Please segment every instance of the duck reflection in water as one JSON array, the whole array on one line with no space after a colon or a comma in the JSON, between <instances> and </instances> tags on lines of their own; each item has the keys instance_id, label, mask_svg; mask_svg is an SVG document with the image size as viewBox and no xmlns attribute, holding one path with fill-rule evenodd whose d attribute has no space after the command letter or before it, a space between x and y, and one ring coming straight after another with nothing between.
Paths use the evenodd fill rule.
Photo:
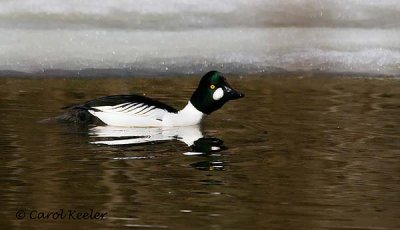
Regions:
<instances>
[{"instance_id":1,"label":"duck reflection in water","mask_svg":"<svg viewBox=\"0 0 400 230\"><path fill-rule=\"evenodd\" d=\"M89 134L92 139L91 144L114 146L121 146L157 143L158 142L178 140L184 143L189 147L191 151L185 152L182 154L189 156L202 156L207 158L207 160L191 164L192 167L202 170L223 170L224 164L221 160L217 159L219 155L218 152L227 149L222 140L214 137L205 137L200 129L200 126L196 125L195 126L175 127L153 127L149 128L127 127L99 126L93 127L89 129Z\"/></svg>"}]
</instances>

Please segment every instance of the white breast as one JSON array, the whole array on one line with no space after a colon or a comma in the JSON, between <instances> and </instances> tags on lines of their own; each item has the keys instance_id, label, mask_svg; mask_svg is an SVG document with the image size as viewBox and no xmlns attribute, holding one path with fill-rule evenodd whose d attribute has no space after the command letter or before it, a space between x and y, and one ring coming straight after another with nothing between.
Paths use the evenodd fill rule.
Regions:
<instances>
[{"instance_id":1,"label":"white breast","mask_svg":"<svg viewBox=\"0 0 400 230\"><path fill-rule=\"evenodd\" d=\"M172 113L168 113L163 116L163 126L189 126L196 125L200 123L205 114L199 111L192 105L190 101L189 101L187 105L181 110L177 113L176 114Z\"/></svg>"}]
</instances>

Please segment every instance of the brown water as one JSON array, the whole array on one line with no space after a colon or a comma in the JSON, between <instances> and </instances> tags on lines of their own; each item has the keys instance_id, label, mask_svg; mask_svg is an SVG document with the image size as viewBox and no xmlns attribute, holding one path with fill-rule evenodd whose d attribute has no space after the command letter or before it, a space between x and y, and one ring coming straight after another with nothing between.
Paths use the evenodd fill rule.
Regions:
<instances>
[{"instance_id":1,"label":"brown water","mask_svg":"<svg viewBox=\"0 0 400 230\"><path fill-rule=\"evenodd\" d=\"M90 130L61 124L47 125L36 123L40 119L61 114L61 107L105 95L134 93L145 94L179 108L183 106L197 84L198 77L183 78L51 79L0 79L0 143L1 155L0 224L2 229L35 227L39 229L123 229L348 229L400 229L400 80L335 77L300 77L295 75L284 77L258 77L230 78L231 85L245 93L246 98L229 103L206 119L202 128L204 135L223 140L226 150L207 155L189 156L182 154L193 150L178 139L137 145L113 146L90 144L95 138ZM81 212L95 211L107 213L103 220L75 220L68 217L37 221L38 213L60 212L60 209Z\"/></svg>"}]
</instances>

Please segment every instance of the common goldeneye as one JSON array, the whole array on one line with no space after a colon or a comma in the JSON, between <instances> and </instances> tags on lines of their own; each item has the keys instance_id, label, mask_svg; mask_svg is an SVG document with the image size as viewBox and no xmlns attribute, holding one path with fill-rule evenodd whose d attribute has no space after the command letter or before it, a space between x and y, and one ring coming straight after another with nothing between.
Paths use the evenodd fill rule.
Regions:
<instances>
[{"instance_id":1,"label":"common goldeneye","mask_svg":"<svg viewBox=\"0 0 400 230\"><path fill-rule=\"evenodd\" d=\"M182 110L178 110L161 102L139 95L116 95L103 97L89 101L81 105L70 107L66 113L56 118L57 120L70 121L77 123L101 123L112 126L137 127L158 127L187 126L199 124L204 117L217 110L230 100L234 100L245 96L243 94L233 89L228 83L223 75L217 71L210 71L201 78L198 88L194 92L188 103Z\"/></svg>"}]
</instances>

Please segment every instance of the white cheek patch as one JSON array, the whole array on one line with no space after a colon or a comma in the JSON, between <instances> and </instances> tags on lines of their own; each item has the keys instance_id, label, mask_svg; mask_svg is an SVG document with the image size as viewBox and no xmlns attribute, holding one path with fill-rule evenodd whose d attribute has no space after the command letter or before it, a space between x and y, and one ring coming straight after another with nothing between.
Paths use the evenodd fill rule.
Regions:
<instances>
[{"instance_id":1,"label":"white cheek patch","mask_svg":"<svg viewBox=\"0 0 400 230\"><path fill-rule=\"evenodd\" d=\"M213 99L215 100L219 100L224 96L224 92L222 88L218 88L213 94Z\"/></svg>"}]
</instances>

